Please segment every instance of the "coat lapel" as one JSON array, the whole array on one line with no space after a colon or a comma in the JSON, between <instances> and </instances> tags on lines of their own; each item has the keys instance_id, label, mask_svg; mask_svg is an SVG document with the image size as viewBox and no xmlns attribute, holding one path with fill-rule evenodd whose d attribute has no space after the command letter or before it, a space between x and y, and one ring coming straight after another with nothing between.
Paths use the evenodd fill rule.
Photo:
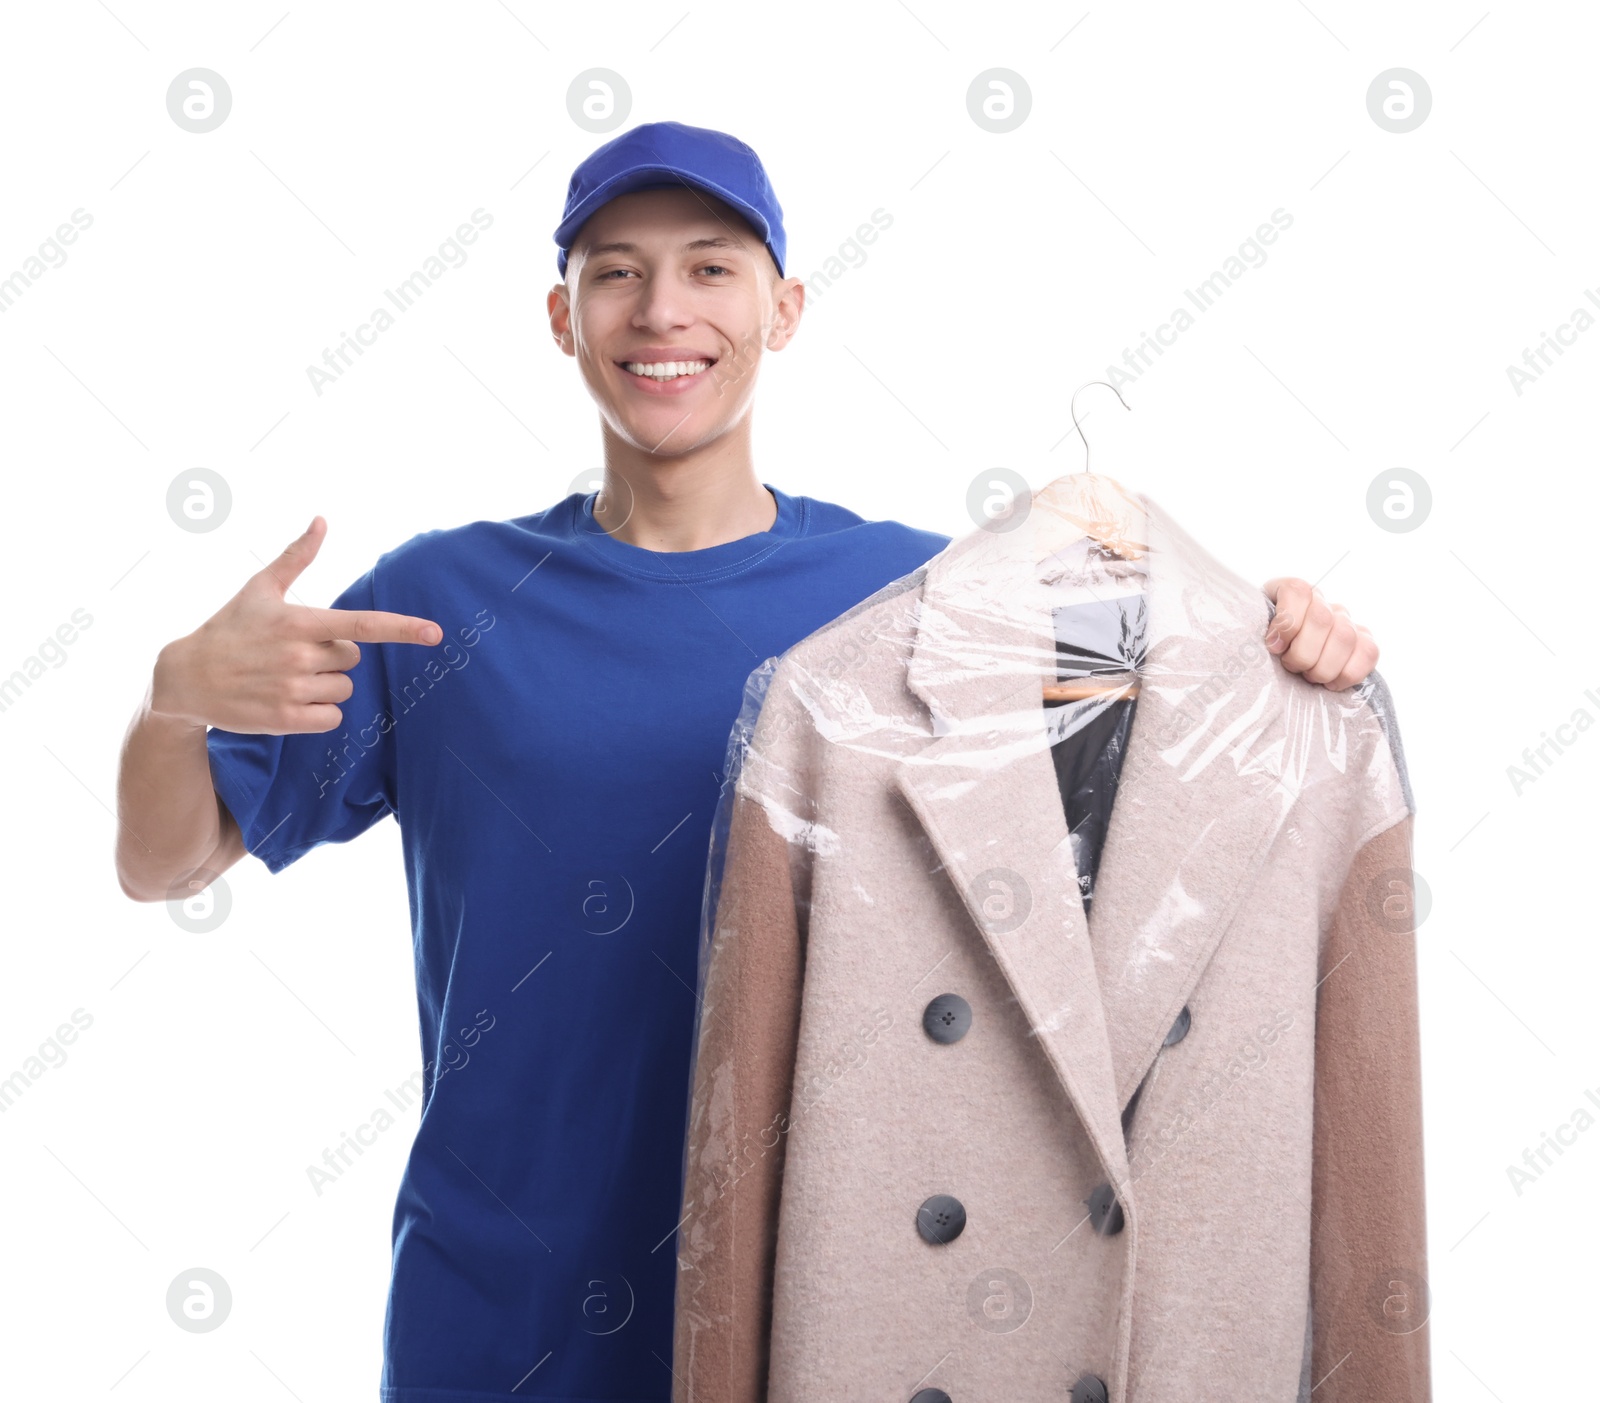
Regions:
<instances>
[{"instance_id":1,"label":"coat lapel","mask_svg":"<svg viewBox=\"0 0 1600 1403\"><path fill-rule=\"evenodd\" d=\"M1127 1163L1099 985L1044 723L1041 684L1054 676L1055 644L1048 607L1031 568L1032 532L1027 521L1010 533L977 532L952 544L927 566L907 684L931 712L934 738L896 762L896 786L922 824L951 882L985 941L1106 1168L1119 1185L1127 1180Z\"/></svg>"},{"instance_id":2,"label":"coat lapel","mask_svg":"<svg viewBox=\"0 0 1600 1403\"><path fill-rule=\"evenodd\" d=\"M1005 533L977 532L954 543L927 565L907 681L931 713L933 738L896 762L896 786L918 818L1115 1183L1126 1183L1128 1171L1120 1114L1197 982L1291 802L1281 728L1273 729L1286 679L1260 641L1268 612L1265 597L1216 563L1149 500L1140 498L1150 518L1149 629L1141 690L1096 883L1092 921L1086 923L1046 730L1041 686L1055 677L1055 643L1049 601L1036 578L1032 522Z\"/></svg>"},{"instance_id":3,"label":"coat lapel","mask_svg":"<svg viewBox=\"0 0 1600 1403\"><path fill-rule=\"evenodd\" d=\"M1261 591L1227 570L1153 504L1142 498L1150 519L1149 630L1138 701L1097 877L1090 921L1119 1106L1126 1106L1200 978L1295 800L1292 755L1282 725L1286 696L1296 685L1262 642L1270 607Z\"/></svg>"}]
</instances>

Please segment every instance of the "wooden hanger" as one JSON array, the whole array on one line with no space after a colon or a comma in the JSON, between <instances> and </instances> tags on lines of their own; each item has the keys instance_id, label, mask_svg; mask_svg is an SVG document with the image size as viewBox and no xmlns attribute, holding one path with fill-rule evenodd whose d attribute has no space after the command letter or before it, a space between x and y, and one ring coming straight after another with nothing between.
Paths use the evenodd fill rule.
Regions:
<instances>
[{"instance_id":1,"label":"wooden hanger","mask_svg":"<svg viewBox=\"0 0 1600 1403\"><path fill-rule=\"evenodd\" d=\"M1072 701L1095 697L1105 697L1109 699L1136 698L1139 693L1139 683L1135 681L1111 684L1099 683L1086 679L1080 682L1066 683L1046 683L1043 687L1043 700L1048 701Z\"/></svg>"},{"instance_id":2,"label":"wooden hanger","mask_svg":"<svg viewBox=\"0 0 1600 1403\"><path fill-rule=\"evenodd\" d=\"M1069 406L1073 424L1085 444L1085 465L1081 473L1062 475L1032 497L1030 512L1034 514L1035 564L1043 566L1061 551L1087 537L1103 548L1127 560L1138 560L1148 549L1145 512L1137 500L1112 478L1090 473L1090 447L1075 409L1077 396L1093 384L1112 388L1123 408L1132 411L1114 384L1092 381L1075 391ZM1112 684L1084 679L1043 684L1043 696L1045 701L1071 701L1094 697L1136 697L1140 688L1137 680Z\"/></svg>"}]
</instances>

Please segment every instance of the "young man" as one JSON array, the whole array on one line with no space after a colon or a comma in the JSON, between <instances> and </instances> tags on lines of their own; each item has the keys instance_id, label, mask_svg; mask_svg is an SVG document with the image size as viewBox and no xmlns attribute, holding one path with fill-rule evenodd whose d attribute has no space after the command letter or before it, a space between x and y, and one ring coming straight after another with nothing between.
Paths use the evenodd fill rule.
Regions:
<instances>
[{"instance_id":1,"label":"young man","mask_svg":"<svg viewBox=\"0 0 1600 1403\"><path fill-rule=\"evenodd\" d=\"M948 538L782 491L759 481L751 453L751 410L761 356L789 344L802 317L804 284L785 274L782 214L756 154L719 132L657 122L602 145L574 174L556 240L563 279L547 297L552 334L601 410L605 485L523 518L423 532L383 556L324 610L285 598L324 540L322 517L199 629L163 648L122 752L117 870L126 894L147 902L187 895L251 852L276 873L320 843L350 840L392 811L400 822L412 912L426 1100L396 1204L382 1390L386 1403L465 1403L469 1400L667 1400L675 1255L702 883L726 743L749 671L941 550ZM1373 641L1301 580L1278 580L1271 644L1288 668L1335 689L1361 681L1377 659Z\"/></svg>"}]
</instances>

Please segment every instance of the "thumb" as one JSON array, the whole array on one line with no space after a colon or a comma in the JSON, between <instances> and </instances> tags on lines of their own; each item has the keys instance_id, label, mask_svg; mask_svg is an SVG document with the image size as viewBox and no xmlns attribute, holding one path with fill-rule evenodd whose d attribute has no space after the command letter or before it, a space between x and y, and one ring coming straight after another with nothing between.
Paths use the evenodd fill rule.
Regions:
<instances>
[{"instance_id":1,"label":"thumb","mask_svg":"<svg viewBox=\"0 0 1600 1403\"><path fill-rule=\"evenodd\" d=\"M320 514L315 517L306 531L287 546L276 559L269 563L258 576L268 588L281 599L290 587L315 558L326 535L326 522Z\"/></svg>"}]
</instances>

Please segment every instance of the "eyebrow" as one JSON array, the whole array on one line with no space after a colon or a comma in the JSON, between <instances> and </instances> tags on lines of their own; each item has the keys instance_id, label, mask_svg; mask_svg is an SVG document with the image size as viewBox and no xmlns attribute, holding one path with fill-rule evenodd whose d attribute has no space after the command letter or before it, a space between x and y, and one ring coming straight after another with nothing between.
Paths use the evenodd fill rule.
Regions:
<instances>
[{"instance_id":1,"label":"eyebrow","mask_svg":"<svg viewBox=\"0 0 1600 1403\"><path fill-rule=\"evenodd\" d=\"M744 251L744 245L733 239L720 235L691 241L682 246L682 251L688 253L717 249L737 251ZM626 241L614 241L588 247L587 256L591 258L610 253L636 254L640 251L637 245Z\"/></svg>"}]
</instances>

